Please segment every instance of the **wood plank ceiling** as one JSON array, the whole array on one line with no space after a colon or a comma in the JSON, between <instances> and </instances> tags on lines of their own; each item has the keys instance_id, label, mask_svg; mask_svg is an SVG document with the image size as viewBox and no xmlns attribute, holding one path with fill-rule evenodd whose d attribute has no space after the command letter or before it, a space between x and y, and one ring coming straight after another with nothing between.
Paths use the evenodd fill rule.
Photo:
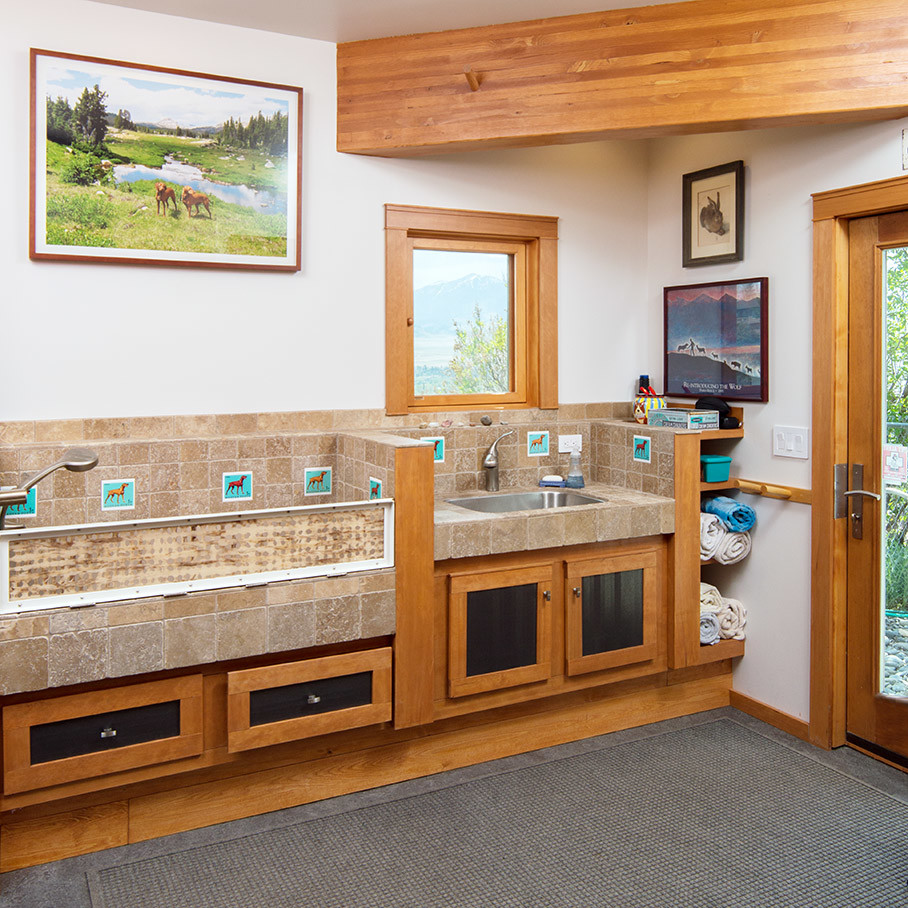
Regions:
<instances>
[{"instance_id":1,"label":"wood plank ceiling","mask_svg":"<svg viewBox=\"0 0 908 908\"><path fill-rule=\"evenodd\" d=\"M689 2L342 44L337 47L338 106L337 143L338 151L395 156L566 143L613 138L635 138L777 126L895 118L908 115L908 16L904 0L693 0Z\"/></svg>"}]
</instances>

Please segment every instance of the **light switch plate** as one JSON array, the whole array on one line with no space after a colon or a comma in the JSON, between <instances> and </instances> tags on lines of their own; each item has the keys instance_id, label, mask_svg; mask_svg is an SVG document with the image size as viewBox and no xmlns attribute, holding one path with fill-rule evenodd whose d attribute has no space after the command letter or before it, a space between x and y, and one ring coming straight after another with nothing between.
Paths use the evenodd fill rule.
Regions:
<instances>
[{"instance_id":1,"label":"light switch plate","mask_svg":"<svg viewBox=\"0 0 908 908\"><path fill-rule=\"evenodd\" d=\"M582 451L582 435L558 435L558 453L571 453L575 450Z\"/></svg>"},{"instance_id":2,"label":"light switch plate","mask_svg":"<svg viewBox=\"0 0 908 908\"><path fill-rule=\"evenodd\" d=\"M773 430L773 455L778 456L805 459L809 459L810 443L810 430L806 427L795 427L774 425Z\"/></svg>"}]
</instances>

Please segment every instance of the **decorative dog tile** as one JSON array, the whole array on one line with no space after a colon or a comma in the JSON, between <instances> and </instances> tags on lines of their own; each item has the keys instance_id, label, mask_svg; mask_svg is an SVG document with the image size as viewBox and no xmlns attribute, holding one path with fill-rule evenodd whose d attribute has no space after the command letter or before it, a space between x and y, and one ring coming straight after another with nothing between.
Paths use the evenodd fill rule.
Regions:
<instances>
[{"instance_id":1,"label":"decorative dog tile","mask_svg":"<svg viewBox=\"0 0 908 908\"><path fill-rule=\"evenodd\" d=\"M222 500L226 502L230 500L251 500L253 496L252 485L252 472L246 472L244 473L222 473Z\"/></svg>"},{"instance_id":2,"label":"decorative dog tile","mask_svg":"<svg viewBox=\"0 0 908 908\"><path fill-rule=\"evenodd\" d=\"M102 510L124 510L135 509L135 479L118 480L102 481Z\"/></svg>"},{"instance_id":3,"label":"decorative dog tile","mask_svg":"<svg viewBox=\"0 0 908 908\"><path fill-rule=\"evenodd\" d=\"M369 477L369 500L380 499L382 496L382 481L373 477Z\"/></svg>"},{"instance_id":4,"label":"decorative dog tile","mask_svg":"<svg viewBox=\"0 0 908 908\"><path fill-rule=\"evenodd\" d=\"M544 456L549 454L549 431L531 431L527 433L527 452L528 456Z\"/></svg>"},{"instance_id":5,"label":"decorative dog tile","mask_svg":"<svg viewBox=\"0 0 908 908\"><path fill-rule=\"evenodd\" d=\"M304 473L305 483L304 493L306 496L313 495L323 495L330 494L332 490L332 472L331 468L318 468L307 468Z\"/></svg>"},{"instance_id":6,"label":"decorative dog tile","mask_svg":"<svg viewBox=\"0 0 908 908\"><path fill-rule=\"evenodd\" d=\"M433 458L435 463L443 463L445 460L445 441L444 437L421 437L420 441L431 443L434 445L434 453Z\"/></svg>"},{"instance_id":7,"label":"decorative dog tile","mask_svg":"<svg viewBox=\"0 0 908 908\"><path fill-rule=\"evenodd\" d=\"M37 491L36 487L32 487L28 492L25 504L19 505L10 505L7 510L7 516L35 516L37 511L37 506L36 495ZM15 488L11 486L7 487L0 487L5 490Z\"/></svg>"},{"instance_id":8,"label":"decorative dog tile","mask_svg":"<svg viewBox=\"0 0 908 908\"><path fill-rule=\"evenodd\" d=\"M651 437L633 435L633 460L638 462L651 463Z\"/></svg>"}]
</instances>

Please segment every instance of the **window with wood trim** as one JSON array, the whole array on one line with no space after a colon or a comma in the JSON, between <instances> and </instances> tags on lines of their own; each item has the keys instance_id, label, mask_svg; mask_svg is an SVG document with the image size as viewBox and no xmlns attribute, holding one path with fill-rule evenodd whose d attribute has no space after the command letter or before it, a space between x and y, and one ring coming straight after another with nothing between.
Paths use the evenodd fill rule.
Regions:
<instances>
[{"instance_id":1,"label":"window with wood trim","mask_svg":"<svg viewBox=\"0 0 908 908\"><path fill-rule=\"evenodd\" d=\"M493 407L498 408L557 408L557 218L395 205L386 205L386 407L389 414Z\"/></svg>"}]
</instances>

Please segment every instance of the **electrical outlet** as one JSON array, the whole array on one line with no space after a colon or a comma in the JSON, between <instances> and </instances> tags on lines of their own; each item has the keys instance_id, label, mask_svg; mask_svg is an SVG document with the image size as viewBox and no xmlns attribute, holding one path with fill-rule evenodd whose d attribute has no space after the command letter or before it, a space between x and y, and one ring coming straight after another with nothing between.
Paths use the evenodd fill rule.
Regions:
<instances>
[{"instance_id":1,"label":"electrical outlet","mask_svg":"<svg viewBox=\"0 0 908 908\"><path fill-rule=\"evenodd\" d=\"M773 455L778 456L805 459L809 459L809 429L805 427L776 426L773 429Z\"/></svg>"},{"instance_id":2,"label":"electrical outlet","mask_svg":"<svg viewBox=\"0 0 908 908\"><path fill-rule=\"evenodd\" d=\"M582 435L558 435L558 453L571 453L575 450L582 451Z\"/></svg>"}]
</instances>

